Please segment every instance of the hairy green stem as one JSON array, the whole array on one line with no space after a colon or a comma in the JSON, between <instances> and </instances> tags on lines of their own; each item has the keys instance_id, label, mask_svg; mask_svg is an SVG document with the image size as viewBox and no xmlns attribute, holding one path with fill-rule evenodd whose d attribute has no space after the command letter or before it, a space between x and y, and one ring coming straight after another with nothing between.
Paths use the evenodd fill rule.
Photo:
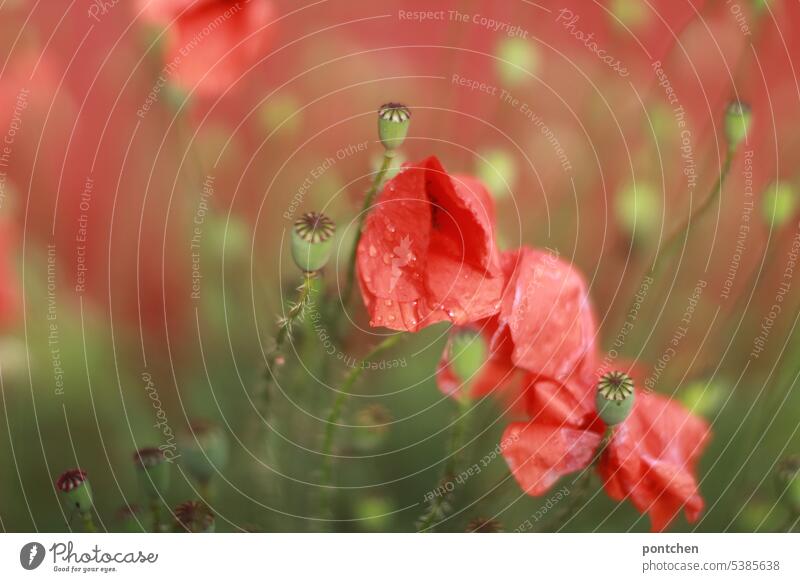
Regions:
<instances>
[{"instance_id":1,"label":"hairy green stem","mask_svg":"<svg viewBox=\"0 0 800 582\"><path fill-rule=\"evenodd\" d=\"M701 217L721 193L726 179L730 171L733 159L737 150L733 147L728 147L722 167L713 187L707 195L685 220L674 228L657 251L649 267L639 281L649 278L654 278L666 258L670 256L672 249L682 236L686 238L692 223ZM626 309L620 316L624 320L631 311L636 302L636 297L634 294ZM623 326L621 321L616 325L615 329Z\"/></svg>"},{"instance_id":2,"label":"hairy green stem","mask_svg":"<svg viewBox=\"0 0 800 582\"><path fill-rule=\"evenodd\" d=\"M342 305L346 306L349 302L354 286L357 250L367 215L377 193L394 157L394 152L391 150L386 150L379 170L375 175L372 183L365 197L364 202L359 217L356 235L350 255L348 260L347 273L344 290L342 296Z\"/></svg>"},{"instance_id":3,"label":"hairy green stem","mask_svg":"<svg viewBox=\"0 0 800 582\"><path fill-rule=\"evenodd\" d=\"M447 483L453 480L458 466L462 451L466 423L464 416L468 413L470 400L463 394L458 400L458 406L453 421L454 426L450 436L446 462L438 482L443 489L442 493L433 497L430 501L425 511L416 522L416 532L432 532L437 524L447 517L452 506L452 491L448 491Z\"/></svg>"},{"instance_id":4,"label":"hairy green stem","mask_svg":"<svg viewBox=\"0 0 800 582\"><path fill-rule=\"evenodd\" d=\"M365 367L359 366L353 366L348 372L327 416L322 448L322 453L324 457L321 475L321 485L329 490L332 485L332 476L334 460L333 451L336 430L342 414L344 406L350 394L350 390L363 373ZM400 333L390 336L377 345L365 356L364 360L370 360L380 353L392 347L399 342L405 335Z\"/></svg>"},{"instance_id":5,"label":"hairy green stem","mask_svg":"<svg viewBox=\"0 0 800 582\"><path fill-rule=\"evenodd\" d=\"M728 148L726 154L722 167L713 187L707 195L693 211L686 220L675 228L666 239L655 259L648 273L651 276L655 275L665 257L669 255L672 248L679 240L682 235L686 236L692 223L702 216L711 205L721 194L726 179L730 171L731 165L736 152L736 148Z\"/></svg>"},{"instance_id":6,"label":"hairy green stem","mask_svg":"<svg viewBox=\"0 0 800 582\"><path fill-rule=\"evenodd\" d=\"M303 281L297 290L298 294L296 299L290 306L286 315L279 320L278 327L279 328L275 338L275 343L273 347L267 355L267 363L264 375L268 387L275 375L275 366L282 353L285 342L291 337L293 328L296 323L303 318L305 311L312 299L312 293L313 281L318 273L305 273Z\"/></svg>"}]
</instances>

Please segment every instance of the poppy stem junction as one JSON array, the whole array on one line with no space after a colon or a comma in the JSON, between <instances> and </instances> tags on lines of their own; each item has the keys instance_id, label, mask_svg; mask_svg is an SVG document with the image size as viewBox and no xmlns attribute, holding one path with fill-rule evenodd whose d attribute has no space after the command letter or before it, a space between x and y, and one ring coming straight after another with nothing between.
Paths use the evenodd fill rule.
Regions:
<instances>
[{"instance_id":1,"label":"poppy stem junction","mask_svg":"<svg viewBox=\"0 0 800 582\"><path fill-rule=\"evenodd\" d=\"M328 512L330 508L329 497L333 486L332 481L334 462L335 458L333 452L335 433L341 418L345 403L350 395L350 391L365 369L362 365L355 365L348 372L335 398L327 417L322 446L323 463L321 471L320 485L325 488L323 492L323 510ZM379 354L395 346L406 335L397 333L388 337L374 347L365 357L362 361L369 361Z\"/></svg>"}]
</instances>

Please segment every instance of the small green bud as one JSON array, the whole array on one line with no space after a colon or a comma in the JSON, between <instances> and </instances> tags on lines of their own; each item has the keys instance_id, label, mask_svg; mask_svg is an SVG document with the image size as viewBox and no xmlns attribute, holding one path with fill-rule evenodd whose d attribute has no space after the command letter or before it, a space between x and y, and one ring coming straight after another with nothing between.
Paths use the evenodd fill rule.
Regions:
<instances>
[{"instance_id":1,"label":"small green bud","mask_svg":"<svg viewBox=\"0 0 800 582\"><path fill-rule=\"evenodd\" d=\"M175 528L176 532L201 533L213 533L215 529L215 515L205 503L198 501L188 501L179 505L174 509L174 513L176 521Z\"/></svg>"},{"instance_id":2,"label":"small green bud","mask_svg":"<svg viewBox=\"0 0 800 582\"><path fill-rule=\"evenodd\" d=\"M538 67L539 57L534 46L527 40L517 37L506 37L499 42L496 51L497 58L496 62L497 72L502 82L509 87L514 87L531 78L530 75L535 74Z\"/></svg>"},{"instance_id":3,"label":"small green bud","mask_svg":"<svg viewBox=\"0 0 800 582\"><path fill-rule=\"evenodd\" d=\"M147 497L152 499L164 494L168 488L170 479L170 464L167 460L162 450L154 447L147 447L135 452L133 458L137 471L141 488Z\"/></svg>"},{"instance_id":4,"label":"small green bud","mask_svg":"<svg viewBox=\"0 0 800 582\"><path fill-rule=\"evenodd\" d=\"M469 522L465 531L468 533L504 533L504 528L502 524L499 520L485 517L476 517Z\"/></svg>"},{"instance_id":5,"label":"small green bud","mask_svg":"<svg viewBox=\"0 0 800 582\"><path fill-rule=\"evenodd\" d=\"M785 491L785 496L786 500L796 512L800 512L800 455L792 455L781 460L776 467L776 474L778 478L778 485L781 492Z\"/></svg>"},{"instance_id":6,"label":"small green bud","mask_svg":"<svg viewBox=\"0 0 800 582\"><path fill-rule=\"evenodd\" d=\"M191 424L187 433L181 434L179 438L180 458L182 464L190 475L198 482L205 485L209 483L213 476L227 464L228 456L228 442L224 431L217 425L208 421L196 421Z\"/></svg>"},{"instance_id":7,"label":"small green bud","mask_svg":"<svg viewBox=\"0 0 800 582\"><path fill-rule=\"evenodd\" d=\"M647 9L647 5L637 0L612 0L611 5L611 11L616 18L613 19L614 23L624 27L634 28L644 22L647 18L648 14Z\"/></svg>"},{"instance_id":8,"label":"small green bud","mask_svg":"<svg viewBox=\"0 0 800 582\"><path fill-rule=\"evenodd\" d=\"M451 336L449 350L449 364L452 370L461 381L466 383L474 379L487 359L487 346L485 340L479 332L469 329L460 329Z\"/></svg>"},{"instance_id":9,"label":"small green bud","mask_svg":"<svg viewBox=\"0 0 800 582\"><path fill-rule=\"evenodd\" d=\"M380 141L386 150L391 151L399 148L402 144L408 132L411 114L410 110L404 105L397 103L387 103L380 107L378 114L378 129Z\"/></svg>"},{"instance_id":10,"label":"small green bud","mask_svg":"<svg viewBox=\"0 0 800 582\"><path fill-rule=\"evenodd\" d=\"M392 521L392 513L395 509L390 501L382 497L373 497L360 497L356 503L354 509L355 516L359 521L359 525L361 529L372 532L388 531L391 527Z\"/></svg>"},{"instance_id":11,"label":"small green bud","mask_svg":"<svg viewBox=\"0 0 800 582\"><path fill-rule=\"evenodd\" d=\"M739 145L747 136L752 124L752 112L748 105L738 101L733 101L726 109L724 126L729 149L736 149Z\"/></svg>"},{"instance_id":12,"label":"small green bud","mask_svg":"<svg viewBox=\"0 0 800 582\"><path fill-rule=\"evenodd\" d=\"M288 136L295 135L302 125L303 117L301 111L301 105L295 97L290 95L276 95L265 101L259 109L258 114L260 120L265 130Z\"/></svg>"},{"instance_id":13,"label":"small green bud","mask_svg":"<svg viewBox=\"0 0 800 582\"><path fill-rule=\"evenodd\" d=\"M66 471L60 475L56 482L57 489L63 494L64 498L69 506L78 510L79 513L84 514L91 512L93 505L93 494L85 472L77 468Z\"/></svg>"},{"instance_id":14,"label":"small green bud","mask_svg":"<svg viewBox=\"0 0 800 582\"><path fill-rule=\"evenodd\" d=\"M638 240L642 240L657 231L659 226L661 210L661 202L656 189L649 182L635 182L627 185L615 195L615 214L620 225L629 236L634 236Z\"/></svg>"},{"instance_id":15,"label":"small green bud","mask_svg":"<svg viewBox=\"0 0 800 582\"><path fill-rule=\"evenodd\" d=\"M497 199L504 198L509 195L514 185L516 178L516 164L513 155L507 151L502 149L494 149L484 152L481 157L484 159L479 162L477 171L477 175L479 179L493 195Z\"/></svg>"},{"instance_id":16,"label":"small green bud","mask_svg":"<svg viewBox=\"0 0 800 582\"><path fill-rule=\"evenodd\" d=\"M613 371L605 374L599 379L596 397L596 408L599 416L607 425L611 426L619 424L627 418L632 410L635 398L634 389L634 383L631 377L622 371Z\"/></svg>"},{"instance_id":17,"label":"small green bud","mask_svg":"<svg viewBox=\"0 0 800 582\"><path fill-rule=\"evenodd\" d=\"M794 215L797 205L797 198L796 193L793 187L790 183L783 181L779 181L770 185L762 199L762 213L767 224L773 224L779 227L785 224Z\"/></svg>"},{"instance_id":18,"label":"small green bud","mask_svg":"<svg viewBox=\"0 0 800 582\"><path fill-rule=\"evenodd\" d=\"M298 267L305 272L317 272L328 262L333 248L333 236L335 232L335 223L322 213L310 212L302 215L294 224L291 239L291 247L293 259Z\"/></svg>"},{"instance_id":19,"label":"small green bud","mask_svg":"<svg viewBox=\"0 0 800 582\"><path fill-rule=\"evenodd\" d=\"M725 390L723 385L716 381L696 381L691 383L680 393L679 397L681 401L692 413L707 417L709 417L716 413L724 400Z\"/></svg>"}]
</instances>

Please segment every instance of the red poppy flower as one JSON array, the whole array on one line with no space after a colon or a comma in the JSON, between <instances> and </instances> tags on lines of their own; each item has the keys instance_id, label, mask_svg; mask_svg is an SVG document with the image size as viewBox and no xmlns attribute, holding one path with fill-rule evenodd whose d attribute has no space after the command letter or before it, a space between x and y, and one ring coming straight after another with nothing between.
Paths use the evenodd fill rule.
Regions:
<instances>
[{"instance_id":1,"label":"red poppy flower","mask_svg":"<svg viewBox=\"0 0 800 582\"><path fill-rule=\"evenodd\" d=\"M203 93L219 93L237 81L256 61L269 41L271 35L268 26L273 18L273 9L269 0L141 0L146 5L145 13L148 18L169 29L165 58L165 66L170 68L173 82L185 88Z\"/></svg>"},{"instance_id":2,"label":"red poppy flower","mask_svg":"<svg viewBox=\"0 0 800 582\"><path fill-rule=\"evenodd\" d=\"M412 332L437 322L448 321L461 325L491 316L498 311L504 279L494 238L494 211L491 197L482 184L473 178L448 175L437 158L430 157L420 162L405 165L402 171L385 185L366 220L357 253L358 279L364 301L370 316L370 325Z\"/></svg>"},{"instance_id":3,"label":"red poppy flower","mask_svg":"<svg viewBox=\"0 0 800 582\"><path fill-rule=\"evenodd\" d=\"M629 499L640 512L649 514L653 531L663 531L683 508L690 523L697 520L704 506L694 474L697 461L710 437L710 430L706 422L690 413L677 403L661 395L639 392L630 416L614 429L611 439L599 460L598 469L608 495L616 500ZM601 441L606 427L594 412L594 389L597 370L582 369L571 376L566 384L560 384L550 381L536 381L529 389L529 407L530 421L512 423L505 431L501 445L505 459L521 488L531 495L542 495L562 476L584 469L590 464Z\"/></svg>"},{"instance_id":4,"label":"red poppy flower","mask_svg":"<svg viewBox=\"0 0 800 582\"><path fill-rule=\"evenodd\" d=\"M604 481L606 492L615 500L629 499L640 512L649 514L653 531L663 531L683 508L688 522L695 522L705 507L694 475L697 462L710 437L710 428L704 420L691 414L675 401L656 394L637 394L637 399L630 417L615 430L611 443L600 460L598 470Z\"/></svg>"},{"instance_id":5,"label":"red poppy flower","mask_svg":"<svg viewBox=\"0 0 800 582\"><path fill-rule=\"evenodd\" d=\"M593 353L596 328L586 286L580 273L551 252L522 247L502 254L502 266L507 283L502 298L499 313L495 316L475 323L472 327L480 330L488 346L489 355L480 373L471 384L470 397L479 397L499 387L518 380L521 373L528 377L527 383L545 378L562 379L581 366L587 355ZM463 383L450 371L449 354L445 349L437 371L437 382L443 393L450 395Z\"/></svg>"}]
</instances>

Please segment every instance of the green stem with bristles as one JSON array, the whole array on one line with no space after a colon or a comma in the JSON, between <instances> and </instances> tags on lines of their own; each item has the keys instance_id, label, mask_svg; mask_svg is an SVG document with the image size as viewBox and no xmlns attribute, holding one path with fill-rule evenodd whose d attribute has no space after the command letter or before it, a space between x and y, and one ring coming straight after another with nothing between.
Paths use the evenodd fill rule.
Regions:
<instances>
[{"instance_id":1,"label":"green stem with bristles","mask_svg":"<svg viewBox=\"0 0 800 582\"><path fill-rule=\"evenodd\" d=\"M359 215L357 229L355 238L348 262L347 273L344 290L342 294L342 305L346 307L348 304L353 290L355 277L357 250L358 246L363 230L366 218L376 195L390 166L395 154L393 150L386 150L380 167L378 171L375 175L372 183L366 195Z\"/></svg>"}]
</instances>

